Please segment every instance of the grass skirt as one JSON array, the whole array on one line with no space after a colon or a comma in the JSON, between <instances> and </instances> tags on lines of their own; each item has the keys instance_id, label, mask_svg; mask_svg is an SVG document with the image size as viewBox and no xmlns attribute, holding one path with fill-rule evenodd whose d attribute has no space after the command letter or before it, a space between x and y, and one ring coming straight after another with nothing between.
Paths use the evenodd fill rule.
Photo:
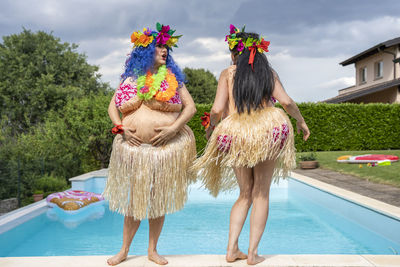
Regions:
<instances>
[{"instance_id":1,"label":"grass skirt","mask_svg":"<svg viewBox=\"0 0 400 267\"><path fill-rule=\"evenodd\" d=\"M235 113L230 115L217 125L208 143L202 156L197 159L194 164L193 169L202 179L203 183L213 196L217 196L220 190L230 190L234 188L237 183L232 167L252 167L261 162L267 160L276 160L276 163L273 175L275 181L287 177L289 172L296 167L293 127L288 117L282 109L272 107L268 107L260 110L252 111L250 115L246 112L241 114Z\"/></svg>"},{"instance_id":2,"label":"grass skirt","mask_svg":"<svg viewBox=\"0 0 400 267\"><path fill-rule=\"evenodd\" d=\"M107 182L103 195L109 202L109 206L110 210L118 212L126 216L132 216L137 220L157 218L167 213L171 213L182 209L187 199L187 186L196 179L196 175L188 169L192 165L196 155L195 139L193 133L189 127L185 126L168 144L162 147L155 147L149 144L143 144L140 146L131 146L124 141L121 135L118 135L114 138Z\"/></svg>"}]
</instances>

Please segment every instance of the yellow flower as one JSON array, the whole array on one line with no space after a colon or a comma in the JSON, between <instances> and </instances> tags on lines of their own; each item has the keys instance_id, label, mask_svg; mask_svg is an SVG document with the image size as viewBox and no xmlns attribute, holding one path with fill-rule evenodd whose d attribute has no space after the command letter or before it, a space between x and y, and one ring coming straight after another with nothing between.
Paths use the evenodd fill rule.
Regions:
<instances>
[{"instance_id":1,"label":"yellow flower","mask_svg":"<svg viewBox=\"0 0 400 267\"><path fill-rule=\"evenodd\" d=\"M141 46L146 47L151 43L153 42L154 38L153 36L147 36L146 34L139 32L134 32L131 36L131 42L134 43L135 46Z\"/></svg>"},{"instance_id":2,"label":"yellow flower","mask_svg":"<svg viewBox=\"0 0 400 267\"><path fill-rule=\"evenodd\" d=\"M144 34L142 34L139 39L139 44L137 45L140 45L144 47L146 47L153 41L154 37L152 36L148 36Z\"/></svg>"},{"instance_id":3,"label":"yellow flower","mask_svg":"<svg viewBox=\"0 0 400 267\"><path fill-rule=\"evenodd\" d=\"M229 46L231 50L233 49L238 42L237 39L233 39L232 41L230 38L229 42Z\"/></svg>"},{"instance_id":4,"label":"yellow flower","mask_svg":"<svg viewBox=\"0 0 400 267\"><path fill-rule=\"evenodd\" d=\"M167 46L172 47L178 42L178 38L169 38L169 39L166 44Z\"/></svg>"},{"instance_id":5,"label":"yellow flower","mask_svg":"<svg viewBox=\"0 0 400 267\"><path fill-rule=\"evenodd\" d=\"M140 35L140 33L138 32L134 32L131 36L131 42L134 43L137 41Z\"/></svg>"}]
</instances>

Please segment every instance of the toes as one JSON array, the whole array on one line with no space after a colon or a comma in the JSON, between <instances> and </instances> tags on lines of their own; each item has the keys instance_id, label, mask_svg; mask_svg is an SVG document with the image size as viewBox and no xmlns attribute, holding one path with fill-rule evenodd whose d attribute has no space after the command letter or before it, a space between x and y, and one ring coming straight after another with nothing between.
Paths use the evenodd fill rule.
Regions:
<instances>
[{"instance_id":1,"label":"toes","mask_svg":"<svg viewBox=\"0 0 400 267\"><path fill-rule=\"evenodd\" d=\"M107 264L111 266L114 266L122 262L127 258L125 257L118 257L118 255L115 256L111 258L107 259Z\"/></svg>"},{"instance_id":2,"label":"toes","mask_svg":"<svg viewBox=\"0 0 400 267\"><path fill-rule=\"evenodd\" d=\"M163 257L157 254L158 255L148 255L149 260L150 260L160 265L164 265L168 264L168 261Z\"/></svg>"}]
</instances>

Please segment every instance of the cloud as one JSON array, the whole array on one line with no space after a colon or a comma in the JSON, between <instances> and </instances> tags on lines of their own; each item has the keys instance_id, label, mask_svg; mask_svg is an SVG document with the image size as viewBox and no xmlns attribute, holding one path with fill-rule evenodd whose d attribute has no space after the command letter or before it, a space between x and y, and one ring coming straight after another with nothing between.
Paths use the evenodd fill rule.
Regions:
<instances>
[{"instance_id":1,"label":"cloud","mask_svg":"<svg viewBox=\"0 0 400 267\"><path fill-rule=\"evenodd\" d=\"M271 40L271 49L273 49L275 44L277 50L288 50L293 54L311 57L320 57L344 55L354 55L379 43L399 36L400 32L400 18L396 17L390 17L386 16L366 21L352 21L340 23L336 22L332 22L327 24L320 24L301 30L295 34L287 35L273 35L273 40Z\"/></svg>"},{"instance_id":2,"label":"cloud","mask_svg":"<svg viewBox=\"0 0 400 267\"><path fill-rule=\"evenodd\" d=\"M355 78L353 77L343 77L335 79L325 82L324 82L318 85L319 87L324 89L335 88L344 88L352 86L356 85L355 84Z\"/></svg>"},{"instance_id":3,"label":"cloud","mask_svg":"<svg viewBox=\"0 0 400 267\"><path fill-rule=\"evenodd\" d=\"M342 67L338 63L378 43L400 36L400 19L397 12L400 8L400 0L386 0L383 5L375 0L307 0L256 0L222 1L208 0L197 1L187 0L160 0L156 1L124 0L109 1L105 0L92 1L64 0L57 1L49 0L5 0L0 2L0 32L1 36L18 33L25 27L34 31L41 30L52 33L64 42L73 42L79 44L78 51L87 54L89 63L99 65L103 81L107 81L113 86L117 86L126 57L131 48L129 37L132 32L147 26L154 27L157 21L169 24L183 36L172 55L181 67L203 68L208 69L218 77L221 71L230 64L230 55L224 39L230 23L240 27L246 24L246 30L257 32L271 41L270 51L267 55L273 66L279 73L287 90L296 101L318 101L337 95L337 90L346 87L354 76L353 66Z\"/></svg>"},{"instance_id":4,"label":"cloud","mask_svg":"<svg viewBox=\"0 0 400 267\"><path fill-rule=\"evenodd\" d=\"M215 38L197 38L192 41L188 43L184 51L178 52L174 56L175 60L181 65L187 67L191 67L195 66L203 68L209 68L213 73L217 71L216 67L218 67L220 72L230 61L230 55L227 48L226 44L223 39Z\"/></svg>"},{"instance_id":5,"label":"cloud","mask_svg":"<svg viewBox=\"0 0 400 267\"><path fill-rule=\"evenodd\" d=\"M286 51L274 55L270 55L269 59L273 68L277 71L287 93L297 102L320 101L338 95L338 90L348 86L348 83L345 84L331 81L338 79L351 78L354 74L354 68L347 67L343 67L338 64L340 57L314 58L293 56ZM345 80L346 82L350 82L350 80Z\"/></svg>"}]
</instances>

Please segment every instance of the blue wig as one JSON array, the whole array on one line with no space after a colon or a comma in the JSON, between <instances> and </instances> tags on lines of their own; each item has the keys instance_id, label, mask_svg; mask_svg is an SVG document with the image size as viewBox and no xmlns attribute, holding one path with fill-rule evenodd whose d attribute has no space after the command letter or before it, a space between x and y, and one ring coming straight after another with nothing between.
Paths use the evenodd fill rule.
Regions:
<instances>
[{"instance_id":1,"label":"blue wig","mask_svg":"<svg viewBox=\"0 0 400 267\"><path fill-rule=\"evenodd\" d=\"M125 70L121 77L121 82L123 82L126 78L131 77L135 79L142 75L145 75L148 70L154 65L154 56L155 52L156 42L155 37L153 42L146 47L139 46L132 50L125 63ZM170 69L175 75L180 86L185 82L185 75L175 62L170 54L171 50L167 48L168 52L166 60L166 67Z\"/></svg>"}]
</instances>

